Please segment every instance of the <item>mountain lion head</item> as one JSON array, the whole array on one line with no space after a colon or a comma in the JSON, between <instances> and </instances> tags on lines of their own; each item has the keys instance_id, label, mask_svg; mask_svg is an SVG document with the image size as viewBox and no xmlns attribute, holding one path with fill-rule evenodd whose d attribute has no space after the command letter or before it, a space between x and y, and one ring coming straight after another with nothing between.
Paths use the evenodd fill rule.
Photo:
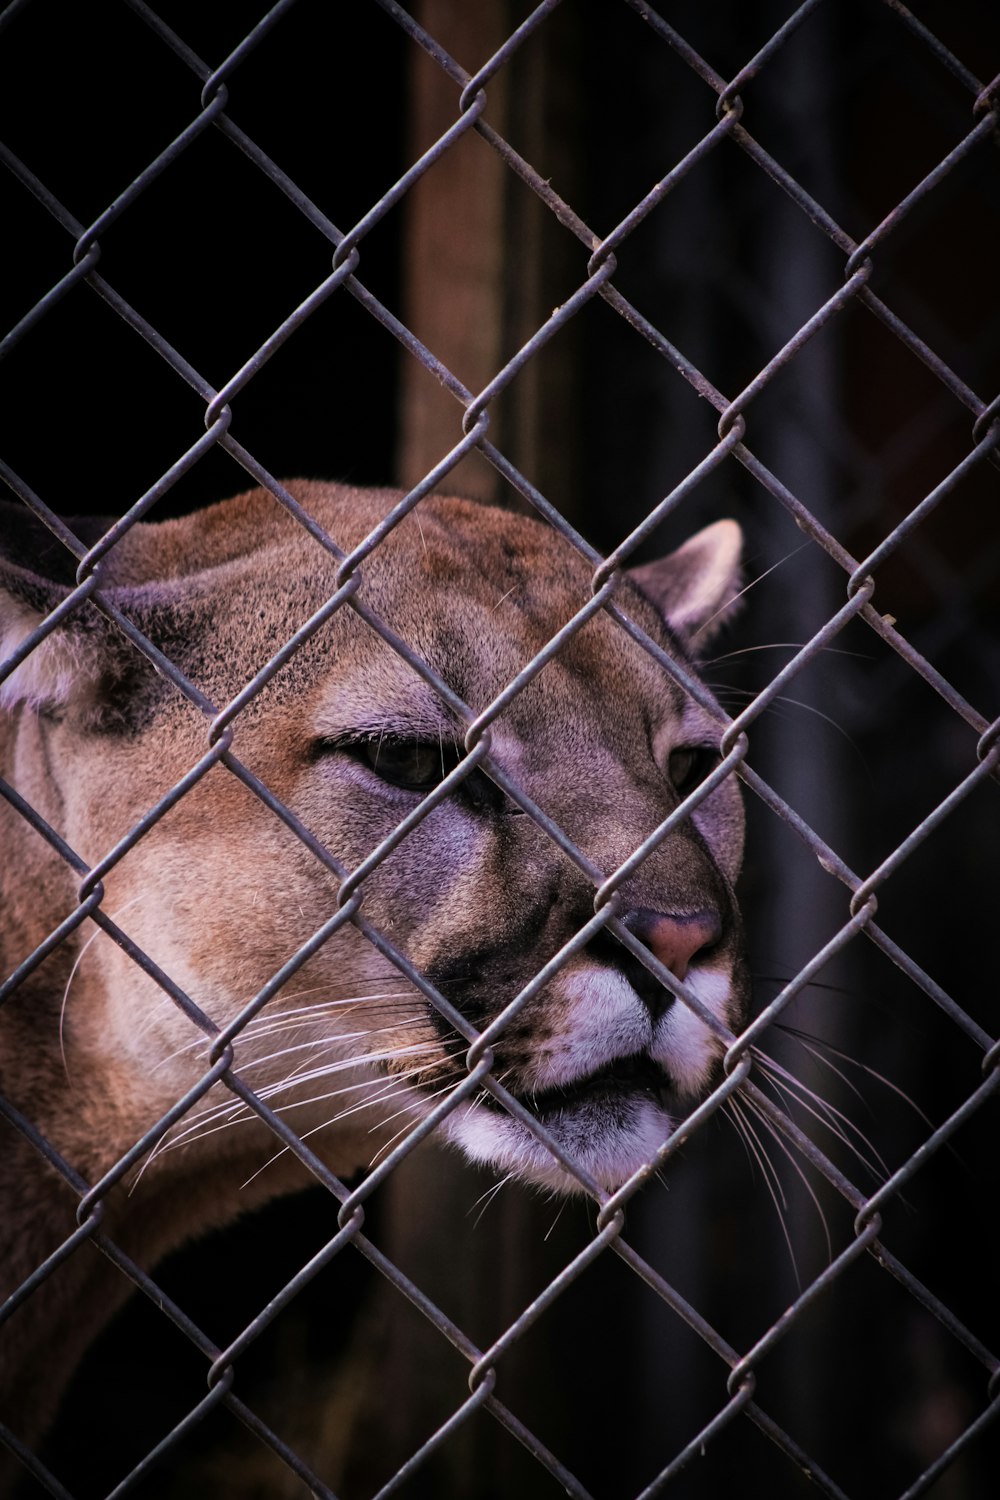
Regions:
<instances>
[{"instance_id":1,"label":"mountain lion head","mask_svg":"<svg viewBox=\"0 0 1000 1500\"><path fill-rule=\"evenodd\" d=\"M746 979L733 886L740 867L744 824L735 780L726 776L680 820L666 821L718 765L719 723L620 622L598 607L552 649L553 638L592 600L591 565L542 523L454 499L427 499L372 548L338 596L338 558L262 490L175 521L134 526L101 562L101 596L182 673L186 693L90 602L69 613L5 678L7 776L83 863L76 871L5 805L4 958L12 970L76 909L82 869L98 867L111 934L81 920L15 991L1 1016L19 1056L2 1086L83 1174L97 1177L205 1076L214 1035L225 1031L239 1081L285 1119L336 1172L364 1166L445 1100L441 1132L473 1158L540 1184L574 1190L582 1178L612 1190L650 1158L717 1075L727 1039L744 1017ZM686 671L722 618L737 586L739 530L721 521L666 558L620 577L614 607ZM159 1141L134 1201L188 1175L262 1167L281 1145L224 1080L202 1095ZM52 550L6 521L4 657L70 593L44 561ZM399 495L302 482L290 492L343 551L350 551L384 520ZM281 1188L280 1165L261 1172L262 1192ZM685 987L679 999L661 978L664 969Z\"/></svg>"}]
</instances>

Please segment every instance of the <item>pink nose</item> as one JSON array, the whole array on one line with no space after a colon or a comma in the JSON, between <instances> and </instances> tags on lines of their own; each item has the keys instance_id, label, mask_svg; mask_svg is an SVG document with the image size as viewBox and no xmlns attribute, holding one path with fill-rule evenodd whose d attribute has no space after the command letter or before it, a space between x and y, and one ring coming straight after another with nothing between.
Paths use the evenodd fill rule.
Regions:
<instances>
[{"instance_id":1,"label":"pink nose","mask_svg":"<svg viewBox=\"0 0 1000 1500\"><path fill-rule=\"evenodd\" d=\"M625 919L626 927L682 982L693 959L718 944L722 929L720 917L715 911L705 911L682 915L663 913L651 909L639 908L629 913Z\"/></svg>"}]
</instances>

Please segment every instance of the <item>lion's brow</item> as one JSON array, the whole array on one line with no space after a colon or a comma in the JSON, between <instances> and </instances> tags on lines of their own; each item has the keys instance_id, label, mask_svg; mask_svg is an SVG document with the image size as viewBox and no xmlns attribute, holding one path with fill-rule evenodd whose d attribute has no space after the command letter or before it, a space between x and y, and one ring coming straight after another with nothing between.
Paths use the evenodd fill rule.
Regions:
<instances>
[{"instance_id":1,"label":"lion's brow","mask_svg":"<svg viewBox=\"0 0 1000 1500\"><path fill-rule=\"evenodd\" d=\"M399 682L386 691L388 685L364 677L336 683L323 703L316 719L316 730L323 735L332 738L343 735L376 736L387 734L403 738L454 741L462 738L462 726L428 685L410 680L401 692Z\"/></svg>"}]
</instances>

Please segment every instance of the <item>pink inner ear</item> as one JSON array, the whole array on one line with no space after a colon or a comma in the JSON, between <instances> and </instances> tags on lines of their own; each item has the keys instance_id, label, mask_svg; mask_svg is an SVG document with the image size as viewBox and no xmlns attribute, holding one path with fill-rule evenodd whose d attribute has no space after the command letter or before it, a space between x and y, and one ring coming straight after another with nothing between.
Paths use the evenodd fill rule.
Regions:
<instances>
[{"instance_id":1,"label":"pink inner ear","mask_svg":"<svg viewBox=\"0 0 1000 1500\"><path fill-rule=\"evenodd\" d=\"M704 646L709 642L731 613L741 586L740 563L742 536L739 526L733 520L722 520L697 533L674 552L661 559L631 570L630 577L647 597L655 604L674 633L686 644Z\"/></svg>"},{"instance_id":2,"label":"pink inner ear","mask_svg":"<svg viewBox=\"0 0 1000 1500\"><path fill-rule=\"evenodd\" d=\"M56 629L38 643L18 666L0 685L0 704L9 708L24 704L36 711L68 704L75 688L88 680L93 668L92 655L86 643L74 633L65 629ZM0 662L11 655L41 622L42 616L18 605L9 613L0 642Z\"/></svg>"}]
</instances>

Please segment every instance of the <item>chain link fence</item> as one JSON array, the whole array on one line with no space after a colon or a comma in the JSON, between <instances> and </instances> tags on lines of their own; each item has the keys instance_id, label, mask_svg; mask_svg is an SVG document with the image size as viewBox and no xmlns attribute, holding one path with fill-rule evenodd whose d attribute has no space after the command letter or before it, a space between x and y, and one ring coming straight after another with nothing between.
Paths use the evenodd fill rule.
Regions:
<instances>
[{"instance_id":1,"label":"chain link fence","mask_svg":"<svg viewBox=\"0 0 1000 1500\"><path fill-rule=\"evenodd\" d=\"M35 952L19 954L0 991L8 1004L53 951L99 928L206 1034L205 1076L98 1181L85 1180L5 1093L4 1131L69 1188L61 1245L10 1291L0 1333L32 1320L32 1296L77 1257L102 1254L140 1293L88 1356L50 1433L34 1448L0 1415L14 1495L436 1495L989 1497L996 1492L997 1375L994 912L996 903L1000 384L997 270L1000 23L987 5L905 7L891 0L654 7L637 0L402 7L389 0L355 0L336 9L284 0L259 17L132 0L90 9L16 0L0 15L7 247L3 479L61 546L70 593L1 668L6 676L75 608L94 602L205 717L205 755L95 866L13 776L0 791L79 880L78 905ZM594 571L574 629L598 607L630 630L608 583L615 566L661 552L713 516L736 514L751 541L745 620L708 676L729 708L722 767L744 782L751 831L744 894L758 1002L719 1086L659 1155L664 1190L650 1173L561 1210L514 1186L473 1209L492 1180L437 1154L422 1124L357 1181L342 1183L239 1073L237 1024L223 1032L102 906L102 879L212 767L237 777L343 884L328 933L351 921L467 1036L470 1083L502 1091L476 1033L364 914L364 880L394 845L379 845L359 872L342 869L232 748L240 714L288 657L272 660L229 705L210 703L100 590L100 562L132 527L259 483L342 565L337 607L387 631L356 594L356 572L387 528L348 554L275 476L306 471L407 486L389 527L432 492L471 492L545 518ZM105 1203L219 1080L302 1162L312 1189L159 1267L127 1254L105 1226ZM748 1166L719 1109L736 1088L758 1113ZM758 1044L790 1070L773 1088L752 1063ZM434 676L407 643L393 644L427 681Z\"/></svg>"}]
</instances>

